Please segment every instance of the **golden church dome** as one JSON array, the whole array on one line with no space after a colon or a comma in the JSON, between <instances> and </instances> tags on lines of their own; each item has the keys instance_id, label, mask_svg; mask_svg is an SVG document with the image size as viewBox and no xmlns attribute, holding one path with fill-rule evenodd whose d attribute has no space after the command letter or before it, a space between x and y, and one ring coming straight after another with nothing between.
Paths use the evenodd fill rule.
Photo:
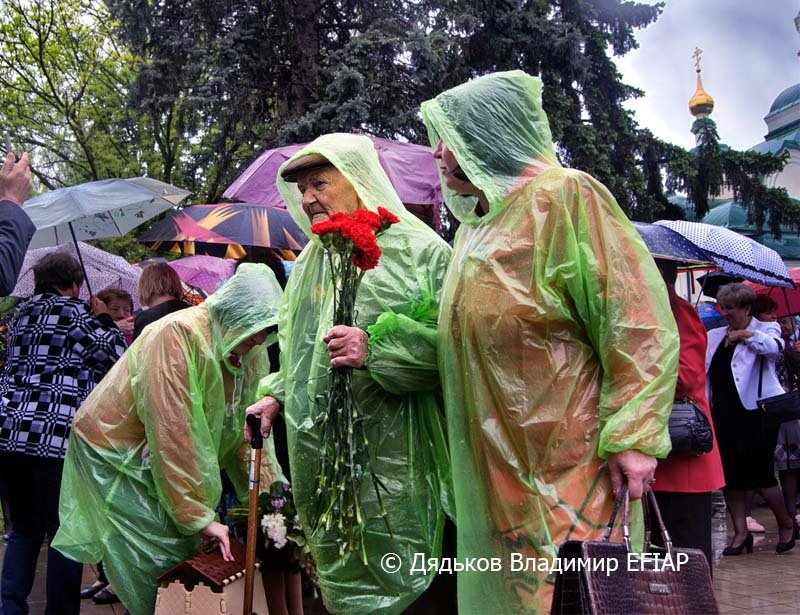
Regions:
<instances>
[{"instance_id":1,"label":"golden church dome","mask_svg":"<svg viewBox=\"0 0 800 615\"><path fill-rule=\"evenodd\" d=\"M689 102L689 108L692 115L698 118L702 118L710 115L714 107L714 99L704 90L701 77L700 60L701 51L696 48L694 53L697 78L697 86L696 91Z\"/></svg>"}]
</instances>

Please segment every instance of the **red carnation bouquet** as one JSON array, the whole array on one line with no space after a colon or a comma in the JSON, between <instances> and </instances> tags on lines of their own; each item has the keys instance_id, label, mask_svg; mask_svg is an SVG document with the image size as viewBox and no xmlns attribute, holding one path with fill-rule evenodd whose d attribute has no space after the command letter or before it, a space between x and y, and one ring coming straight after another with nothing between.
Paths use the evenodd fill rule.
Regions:
<instances>
[{"instance_id":1,"label":"red carnation bouquet","mask_svg":"<svg viewBox=\"0 0 800 615\"><path fill-rule=\"evenodd\" d=\"M391 530L380 493L381 485L374 473L363 421L366 417L357 403L352 386L353 368L343 367L330 369L327 391L316 401L323 409L318 421L322 434L322 450L320 470L317 479L316 506L310 519L312 532L322 529L337 532L340 556L347 551L359 552L363 562L367 563L363 539L364 517L360 501L361 481L365 472L369 473L385 523L390 534ZM377 213L367 210L357 210L351 214L336 212L327 220L311 226L311 231L318 236L325 249L334 288L334 325L354 326L356 294L365 272L377 266L381 255L376 238L400 219L380 206Z\"/></svg>"}]
</instances>

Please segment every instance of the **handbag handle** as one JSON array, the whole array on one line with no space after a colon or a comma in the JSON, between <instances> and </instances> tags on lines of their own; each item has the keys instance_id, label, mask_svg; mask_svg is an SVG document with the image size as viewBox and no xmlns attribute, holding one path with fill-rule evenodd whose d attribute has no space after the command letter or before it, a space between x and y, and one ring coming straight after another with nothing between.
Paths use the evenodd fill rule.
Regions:
<instances>
[{"instance_id":1,"label":"handbag handle","mask_svg":"<svg viewBox=\"0 0 800 615\"><path fill-rule=\"evenodd\" d=\"M674 560L675 556L673 543L670 535L663 521L663 518L657 503L655 495L652 489L647 489L647 499L655 514L661 536L668 554L670 558ZM643 502L644 529L645 533L645 540L644 545L647 552L651 550L652 545L651 541L652 527L650 522L649 507Z\"/></svg>"},{"instance_id":2,"label":"handbag handle","mask_svg":"<svg viewBox=\"0 0 800 615\"><path fill-rule=\"evenodd\" d=\"M603 542L609 542L619 510L622 509L622 522L621 526L624 543L628 552L632 552L629 515L630 500L627 484L625 484L620 491L611 513L610 518L603 535ZM659 529L667 552L673 560L675 556L673 542L664 522L654 494L651 489L647 489L646 496L654 511ZM643 503L644 528L645 536L645 548L649 553L651 546L651 536L652 532L649 513L647 504Z\"/></svg>"},{"instance_id":3,"label":"handbag handle","mask_svg":"<svg viewBox=\"0 0 800 615\"><path fill-rule=\"evenodd\" d=\"M622 508L622 528L623 540L627 550L631 552L630 525L628 515L630 502L628 488L627 484L624 484L621 489L618 495L612 510L609 521L604 532L602 541L609 543L619 509Z\"/></svg>"}]
</instances>

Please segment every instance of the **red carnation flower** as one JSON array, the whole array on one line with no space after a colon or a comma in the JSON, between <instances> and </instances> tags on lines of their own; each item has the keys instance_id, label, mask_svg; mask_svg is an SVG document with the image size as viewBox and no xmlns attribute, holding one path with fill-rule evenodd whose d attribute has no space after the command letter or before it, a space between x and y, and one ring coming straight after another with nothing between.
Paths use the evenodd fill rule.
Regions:
<instances>
[{"instance_id":1,"label":"red carnation flower","mask_svg":"<svg viewBox=\"0 0 800 615\"><path fill-rule=\"evenodd\" d=\"M369 226L372 230L376 231L381 228L382 220L381 216L372 211L360 209L353 213L353 219Z\"/></svg>"},{"instance_id":2,"label":"red carnation flower","mask_svg":"<svg viewBox=\"0 0 800 615\"><path fill-rule=\"evenodd\" d=\"M394 214L390 211L382 207L378 207L378 213L382 221L387 222L389 225L399 223L399 218Z\"/></svg>"}]
</instances>

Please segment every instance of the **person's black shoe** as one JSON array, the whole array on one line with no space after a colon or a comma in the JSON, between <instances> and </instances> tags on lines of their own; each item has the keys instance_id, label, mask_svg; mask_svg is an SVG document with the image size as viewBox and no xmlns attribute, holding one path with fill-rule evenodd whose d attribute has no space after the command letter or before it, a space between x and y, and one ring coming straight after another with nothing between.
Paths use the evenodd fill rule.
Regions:
<instances>
[{"instance_id":1,"label":"person's black shoe","mask_svg":"<svg viewBox=\"0 0 800 615\"><path fill-rule=\"evenodd\" d=\"M94 604L112 604L119 603L120 600L114 592L107 589L108 588L104 588L98 592L93 598Z\"/></svg>"},{"instance_id":2,"label":"person's black shoe","mask_svg":"<svg viewBox=\"0 0 800 615\"><path fill-rule=\"evenodd\" d=\"M753 547L754 541L752 532L748 532L746 539L738 547L730 546L726 547L723 551L723 556L739 556L745 549L748 554L753 552Z\"/></svg>"},{"instance_id":3,"label":"person's black shoe","mask_svg":"<svg viewBox=\"0 0 800 615\"><path fill-rule=\"evenodd\" d=\"M97 584L93 584L81 590L80 594L80 598L83 599L93 598L97 593L104 589L107 585L107 583L99 583Z\"/></svg>"}]
</instances>

